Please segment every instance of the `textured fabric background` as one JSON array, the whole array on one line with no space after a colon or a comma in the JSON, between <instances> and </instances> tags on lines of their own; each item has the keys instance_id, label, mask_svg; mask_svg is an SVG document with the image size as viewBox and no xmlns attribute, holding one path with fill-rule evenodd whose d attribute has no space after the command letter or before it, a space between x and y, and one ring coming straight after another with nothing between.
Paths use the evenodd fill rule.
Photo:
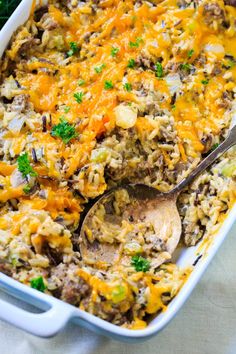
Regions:
<instances>
[{"instance_id":1,"label":"textured fabric background","mask_svg":"<svg viewBox=\"0 0 236 354\"><path fill-rule=\"evenodd\" d=\"M2 27L8 18L14 10L17 7L21 0L0 0L0 28Z\"/></svg>"},{"instance_id":2,"label":"textured fabric background","mask_svg":"<svg viewBox=\"0 0 236 354\"><path fill-rule=\"evenodd\" d=\"M102 337L73 325L68 325L66 329L56 337L51 339L40 339L12 327L0 321L0 354L114 354L232 354L236 354L236 259L235 255L236 245L236 224L200 282L193 292L192 295L173 321L160 333L155 337L141 344L127 344L121 343Z\"/></svg>"}]
</instances>

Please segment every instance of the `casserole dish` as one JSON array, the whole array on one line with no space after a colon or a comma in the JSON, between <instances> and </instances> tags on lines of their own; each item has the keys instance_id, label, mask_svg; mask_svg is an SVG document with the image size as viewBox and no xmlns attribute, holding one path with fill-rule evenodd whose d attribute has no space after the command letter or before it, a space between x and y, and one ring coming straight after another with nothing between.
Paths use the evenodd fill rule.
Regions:
<instances>
[{"instance_id":1,"label":"casserole dish","mask_svg":"<svg viewBox=\"0 0 236 354\"><path fill-rule=\"evenodd\" d=\"M152 320L146 329L134 331L127 329L118 327L80 310L72 306L28 288L22 285L2 274L0 278L0 285L3 290L13 295L42 309L44 312L40 314L32 314L16 307L8 303L1 302L1 311L0 318L5 320L27 331L36 335L45 337L52 336L65 326L68 321L71 320L101 334L109 335L114 338L126 341L140 341L150 337L162 329L176 313L189 295L227 234L235 219L236 211L234 206L226 220L219 233L211 242L207 243L204 241L197 246L187 249L179 249L178 256L176 262L180 267L188 267L195 263L195 268L176 298L171 302L166 311L162 313ZM32 1L23 1L1 32L0 38L2 44L1 52L2 54L14 30L28 18L32 4ZM202 256L200 260L198 252Z\"/></svg>"}]
</instances>

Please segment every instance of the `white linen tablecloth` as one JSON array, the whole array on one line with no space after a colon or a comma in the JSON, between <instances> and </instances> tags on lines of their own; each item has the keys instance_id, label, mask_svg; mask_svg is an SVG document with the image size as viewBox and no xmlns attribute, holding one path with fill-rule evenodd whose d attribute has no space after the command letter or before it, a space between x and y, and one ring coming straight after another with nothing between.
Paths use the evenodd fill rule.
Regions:
<instances>
[{"instance_id":1,"label":"white linen tablecloth","mask_svg":"<svg viewBox=\"0 0 236 354\"><path fill-rule=\"evenodd\" d=\"M74 325L68 325L65 330L54 338L48 339L43 339L37 338L0 321L0 354L94 354L111 354L115 353L120 354L200 354L236 354L236 240L236 224L228 236L225 242L205 274L193 292L192 295L173 321L160 333L155 337L141 344L126 344L114 341L100 336Z\"/></svg>"}]
</instances>

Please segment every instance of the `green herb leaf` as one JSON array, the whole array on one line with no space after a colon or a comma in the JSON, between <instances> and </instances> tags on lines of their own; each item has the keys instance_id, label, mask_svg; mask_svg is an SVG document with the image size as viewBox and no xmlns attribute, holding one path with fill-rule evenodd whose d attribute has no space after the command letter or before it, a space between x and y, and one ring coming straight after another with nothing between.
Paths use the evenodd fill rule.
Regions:
<instances>
[{"instance_id":1,"label":"green herb leaf","mask_svg":"<svg viewBox=\"0 0 236 354\"><path fill-rule=\"evenodd\" d=\"M205 85L207 85L209 82L209 80L205 79L207 80L202 80L201 83Z\"/></svg>"},{"instance_id":2,"label":"green herb leaf","mask_svg":"<svg viewBox=\"0 0 236 354\"><path fill-rule=\"evenodd\" d=\"M162 78L164 74L162 64L159 62L157 62L155 66L156 74L156 75L158 78Z\"/></svg>"},{"instance_id":3,"label":"green herb leaf","mask_svg":"<svg viewBox=\"0 0 236 354\"><path fill-rule=\"evenodd\" d=\"M123 86L126 91L129 92L132 90L132 85L129 83L125 83Z\"/></svg>"},{"instance_id":4,"label":"green herb leaf","mask_svg":"<svg viewBox=\"0 0 236 354\"><path fill-rule=\"evenodd\" d=\"M133 59L129 59L127 67L130 68L134 68L136 64L135 60Z\"/></svg>"},{"instance_id":5,"label":"green herb leaf","mask_svg":"<svg viewBox=\"0 0 236 354\"><path fill-rule=\"evenodd\" d=\"M188 51L187 56L189 60L193 55L194 53L194 49L192 49Z\"/></svg>"},{"instance_id":6,"label":"green herb leaf","mask_svg":"<svg viewBox=\"0 0 236 354\"><path fill-rule=\"evenodd\" d=\"M41 276L39 276L39 277L31 279L30 282L31 287L39 291L44 292L47 288L45 284L44 283L43 277Z\"/></svg>"},{"instance_id":7,"label":"green herb leaf","mask_svg":"<svg viewBox=\"0 0 236 354\"><path fill-rule=\"evenodd\" d=\"M113 89L114 85L113 85L112 81L108 80L106 80L104 84L104 89L109 90Z\"/></svg>"},{"instance_id":8,"label":"green herb leaf","mask_svg":"<svg viewBox=\"0 0 236 354\"><path fill-rule=\"evenodd\" d=\"M70 141L71 140L77 137L78 135L76 132L75 127L67 122L63 117L60 118L60 122L59 124L52 127L51 135L55 137L59 137L65 144L69 143Z\"/></svg>"},{"instance_id":9,"label":"green herb leaf","mask_svg":"<svg viewBox=\"0 0 236 354\"><path fill-rule=\"evenodd\" d=\"M23 189L23 190L25 194L29 194L31 190L31 189L30 185L26 185Z\"/></svg>"},{"instance_id":10,"label":"green herb leaf","mask_svg":"<svg viewBox=\"0 0 236 354\"><path fill-rule=\"evenodd\" d=\"M116 47L112 47L111 51L111 55L113 58L116 57L117 53L118 55L119 50L120 49Z\"/></svg>"},{"instance_id":11,"label":"green herb leaf","mask_svg":"<svg viewBox=\"0 0 236 354\"><path fill-rule=\"evenodd\" d=\"M101 65L94 68L94 69L97 74L100 74L102 71L106 66L105 64L101 64Z\"/></svg>"},{"instance_id":12,"label":"green herb leaf","mask_svg":"<svg viewBox=\"0 0 236 354\"><path fill-rule=\"evenodd\" d=\"M135 41L135 42L130 41L129 44L130 48L138 48L141 42L143 42L142 38L138 37L137 37Z\"/></svg>"},{"instance_id":13,"label":"green herb leaf","mask_svg":"<svg viewBox=\"0 0 236 354\"><path fill-rule=\"evenodd\" d=\"M191 68L191 65L189 63L185 63L180 65L180 69L186 71L186 72L190 72Z\"/></svg>"},{"instance_id":14,"label":"green herb leaf","mask_svg":"<svg viewBox=\"0 0 236 354\"><path fill-rule=\"evenodd\" d=\"M70 48L71 48L67 53L68 56L70 57L77 53L79 50L79 48L76 42L70 42Z\"/></svg>"},{"instance_id":15,"label":"green herb leaf","mask_svg":"<svg viewBox=\"0 0 236 354\"><path fill-rule=\"evenodd\" d=\"M75 93L74 96L75 99L77 103L81 104L83 100L83 97L84 93L82 92L77 92L79 93Z\"/></svg>"},{"instance_id":16,"label":"green herb leaf","mask_svg":"<svg viewBox=\"0 0 236 354\"><path fill-rule=\"evenodd\" d=\"M85 84L85 80L81 79L79 81L78 79L78 84L79 86L83 86Z\"/></svg>"},{"instance_id":17,"label":"green herb leaf","mask_svg":"<svg viewBox=\"0 0 236 354\"><path fill-rule=\"evenodd\" d=\"M219 143L216 143L211 147L210 152L214 151L219 145Z\"/></svg>"},{"instance_id":18,"label":"green herb leaf","mask_svg":"<svg viewBox=\"0 0 236 354\"><path fill-rule=\"evenodd\" d=\"M131 261L131 265L134 266L134 267L137 272L141 271L143 272L147 272L150 268L150 262L146 259L139 255L136 255L132 257Z\"/></svg>"},{"instance_id":19,"label":"green herb leaf","mask_svg":"<svg viewBox=\"0 0 236 354\"><path fill-rule=\"evenodd\" d=\"M64 112L67 113L69 112L71 108L69 106L65 106L64 108Z\"/></svg>"},{"instance_id":20,"label":"green herb leaf","mask_svg":"<svg viewBox=\"0 0 236 354\"><path fill-rule=\"evenodd\" d=\"M18 168L18 169L21 173L24 178L28 177L26 176L36 177L37 175L37 173L35 172L30 164L30 162L29 157L27 152L26 152L22 154L17 158Z\"/></svg>"}]
</instances>

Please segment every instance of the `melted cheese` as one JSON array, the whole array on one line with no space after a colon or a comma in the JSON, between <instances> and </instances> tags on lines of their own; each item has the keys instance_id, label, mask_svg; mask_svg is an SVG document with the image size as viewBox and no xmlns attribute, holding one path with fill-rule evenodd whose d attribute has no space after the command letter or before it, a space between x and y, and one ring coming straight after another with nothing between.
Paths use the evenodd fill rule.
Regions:
<instances>
[{"instance_id":1,"label":"melted cheese","mask_svg":"<svg viewBox=\"0 0 236 354\"><path fill-rule=\"evenodd\" d=\"M207 45L223 45L227 54L236 55L236 45L232 38L236 34L231 32L225 35L219 32L216 33L205 23L202 4L196 10L192 8L178 9L176 1L170 0L161 3L154 8L145 3L135 8L132 0L124 2L116 0L113 1L100 1L100 9L90 22L91 8L89 4L74 10L69 17L54 5L50 5L49 12L53 19L61 28L64 39L68 46L71 41L75 41L78 45L83 44L80 56L85 57L87 52L94 54L79 62L72 60L69 65L61 67L53 59L55 48L44 57L49 57L50 63L45 64L35 61L27 64L29 71L42 67L57 70L58 74L52 78L40 71L36 74L28 74L20 80L22 85L27 88L33 104L38 111L49 111L53 116L53 121L57 121L60 114L56 110L57 105L64 104L72 108L67 118L74 123L78 117L89 117L89 125L85 127L95 132L95 137L115 125L114 109L120 100L138 102L138 98L135 94L124 92L121 83L127 68L128 59L136 59L141 51L155 57L162 57L164 66L168 64L170 57L170 47L189 42L187 49L176 51L175 58L176 62L188 62L192 63L202 49ZM203 147L200 141L200 133L208 124L203 112L203 107L197 107L194 97L187 88L183 96L177 100L174 115L177 125L177 132L182 143L186 142L186 137L196 152L201 152ZM212 127L218 124L224 113L224 109L219 109L216 100L226 88L220 77L210 81L205 93L204 104L210 111L208 115ZM157 90L164 90L170 96L164 80L158 80L154 73L128 70L127 79L131 82L142 84L152 83ZM178 31L178 25L171 40L166 34L166 28L175 26L179 20L183 29L181 36L177 35ZM79 166L79 158L71 159L71 165L68 171L67 176L73 173ZM73 96L76 91L84 92L84 98L82 103L78 105ZM209 52L209 66L212 61L222 59L222 54ZM109 91L104 89L104 82L109 79L113 84L115 88ZM98 32L86 45L83 41L85 35ZM186 52L190 49L195 50L192 58L188 61ZM112 47L118 48L119 52L114 59L111 55ZM192 122L191 130L185 128L185 124L180 125L179 122ZM231 7L226 8L232 19L235 13L235 9ZM201 69L196 77L199 89L202 76ZM104 64L103 71L99 74L93 69ZM139 45L131 47L129 43L134 42L140 37ZM83 79L85 83L82 88L78 87L78 79ZM88 22L84 24L84 15L88 16ZM115 28L116 35L112 37L112 32ZM25 31L21 36L28 36ZM13 53L9 52L9 56L13 57ZM160 25L163 21L165 26Z\"/></svg>"}]
</instances>

